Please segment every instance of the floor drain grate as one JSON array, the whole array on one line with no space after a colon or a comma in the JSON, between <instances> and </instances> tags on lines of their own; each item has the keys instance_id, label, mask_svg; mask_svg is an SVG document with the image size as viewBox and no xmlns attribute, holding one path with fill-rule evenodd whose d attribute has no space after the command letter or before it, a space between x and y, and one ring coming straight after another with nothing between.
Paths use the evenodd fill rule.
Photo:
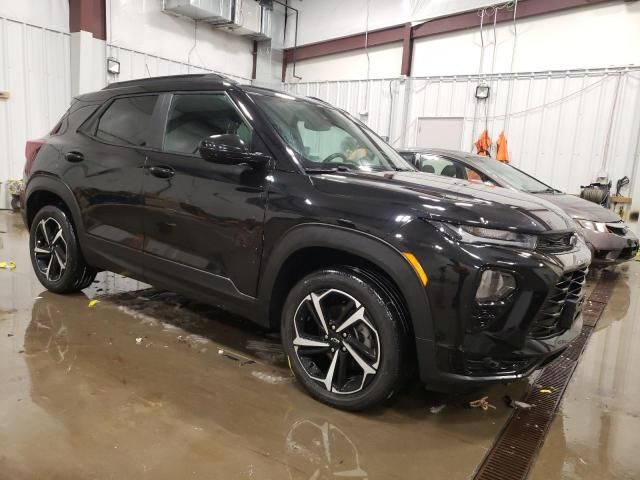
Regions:
<instances>
[{"instance_id":1,"label":"floor drain grate","mask_svg":"<svg viewBox=\"0 0 640 480\"><path fill-rule=\"evenodd\" d=\"M604 271L583 309L583 327L581 333L569 346L562 355L544 367L536 383L522 401L534 405L530 410L515 409L493 446L488 452L473 478L477 480L525 480L542 444L582 352L613 291L617 273Z\"/></svg>"}]
</instances>

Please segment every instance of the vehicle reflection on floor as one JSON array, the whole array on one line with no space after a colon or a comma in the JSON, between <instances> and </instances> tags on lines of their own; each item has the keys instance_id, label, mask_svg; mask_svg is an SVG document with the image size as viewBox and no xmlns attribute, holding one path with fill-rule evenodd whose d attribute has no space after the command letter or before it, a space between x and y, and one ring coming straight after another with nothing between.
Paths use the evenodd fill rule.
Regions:
<instances>
[{"instance_id":1,"label":"vehicle reflection on floor","mask_svg":"<svg viewBox=\"0 0 640 480\"><path fill-rule=\"evenodd\" d=\"M416 384L380 408L364 414L351 414L331 409L309 398L299 387L286 366L277 336L219 310L111 273L100 273L96 282L81 295L62 296L44 292L32 272L27 250L27 234L16 216L0 213L0 260L15 260L16 270L0 270L0 478L21 479L127 478L322 479L348 478L417 479L468 479L512 412L502 401L504 394L519 399L528 384L500 385L467 395L440 395L426 392ZM622 277L580 364L534 471L533 478L640 478L633 437L639 429L637 403L640 385L634 365L638 365L640 263L634 263ZM497 408L489 411L463 408L463 403L486 395ZM445 408L433 414L430 409L445 404ZM89 309L91 298L100 302Z\"/></svg>"}]
</instances>

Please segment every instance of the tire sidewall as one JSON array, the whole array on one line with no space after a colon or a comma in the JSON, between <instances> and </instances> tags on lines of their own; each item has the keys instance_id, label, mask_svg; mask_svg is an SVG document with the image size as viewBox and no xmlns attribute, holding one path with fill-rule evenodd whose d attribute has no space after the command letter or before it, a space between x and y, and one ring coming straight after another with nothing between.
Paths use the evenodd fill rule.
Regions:
<instances>
[{"instance_id":1,"label":"tire sidewall","mask_svg":"<svg viewBox=\"0 0 640 480\"><path fill-rule=\"evenodd\" d=\"M314 398L336 407L348 410L361 410L382 402L392 394L400 376L402 358L400 325L388 305L389 299L368 282L352 271L337 269L327 269L312 273L296 284L287 297L282 313L281 326L283 346L295 376ZM308 294L331 288L341 290L356 298L365 308L368 320L377 328L380 344L380 356L379 367L373 380L362 391L347 395L333 393L328 391L316 381L310 378L296 355L293 345L294 332L293 321L298 306Z\"/></svg>"}]
</instances>

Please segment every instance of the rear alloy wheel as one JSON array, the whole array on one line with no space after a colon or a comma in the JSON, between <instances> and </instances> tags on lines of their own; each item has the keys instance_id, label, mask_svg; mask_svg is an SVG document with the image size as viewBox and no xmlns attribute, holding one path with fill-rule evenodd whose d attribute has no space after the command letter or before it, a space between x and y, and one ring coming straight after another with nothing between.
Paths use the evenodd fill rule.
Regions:
<instances>
[{"instance_id":1,"label":"rear alloy wheel","mask_svg":"<svg viewBox=\"0 0 640 480\"><path fill-rule=\"evenodd\" d=\"M33 252L37 269L45 277L47 281L54 282L59 281L66 269L68 250L67 244L63 236L62 227L58 221L52 217L48 217L40 220L36 225Z\"/></svg>"},{"instance_id":2,"label":"rear alloy wheel","mask_svg":"<svg viewBox=\"0 0 640 480\"><path fill-rule=\"evenodd\" d=\"M87 265L81 253L73 224L64 210L54 206L44 206L36 215L31 224L30 237L30 248L31 258L34 270L39 280L48 290L58 293L69 293L81 290L91 284L96 274L95 270Z\"/></svg>"},{"instance_id":3,"label":"rear alloy wheel","mask_svg":"<svg viewBox=\"0 0 640 480\"><path fill-rule=\"evenodd\" d=\"M333 406L349 410L361 410L380 402L392 394L400 376L402 337L397 320L384 294L356 273L348 270L325 270L309 275L294 287L287 300L283 313L283 343L295 375L314 397Z\"/></svg>"}]
</instances>

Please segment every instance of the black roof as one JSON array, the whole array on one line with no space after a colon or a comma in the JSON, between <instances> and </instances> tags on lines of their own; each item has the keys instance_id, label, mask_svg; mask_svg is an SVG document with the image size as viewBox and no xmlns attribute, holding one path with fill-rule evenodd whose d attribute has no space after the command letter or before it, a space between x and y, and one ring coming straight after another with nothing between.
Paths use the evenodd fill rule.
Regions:
<instances>
[{"instance_id":1,"label":"black roof","mask_svg":"<svg viewBox=\"0 0 640 480\"><path fill-rule=\"evenodd\" d=\"M91 102L102 101L116 95L183 90L210 90L235 89L267 95L284 95L284 92L267 88L240 84L235 80L220 74L205 73L203 74L188 74L151 77L111 83L99 91L83 94L77 97L79 100ZM286 95L297 99L303 99L310 102L328 104L312 97L304 97L286 93Z\"/></svg>"}]
</instances>

